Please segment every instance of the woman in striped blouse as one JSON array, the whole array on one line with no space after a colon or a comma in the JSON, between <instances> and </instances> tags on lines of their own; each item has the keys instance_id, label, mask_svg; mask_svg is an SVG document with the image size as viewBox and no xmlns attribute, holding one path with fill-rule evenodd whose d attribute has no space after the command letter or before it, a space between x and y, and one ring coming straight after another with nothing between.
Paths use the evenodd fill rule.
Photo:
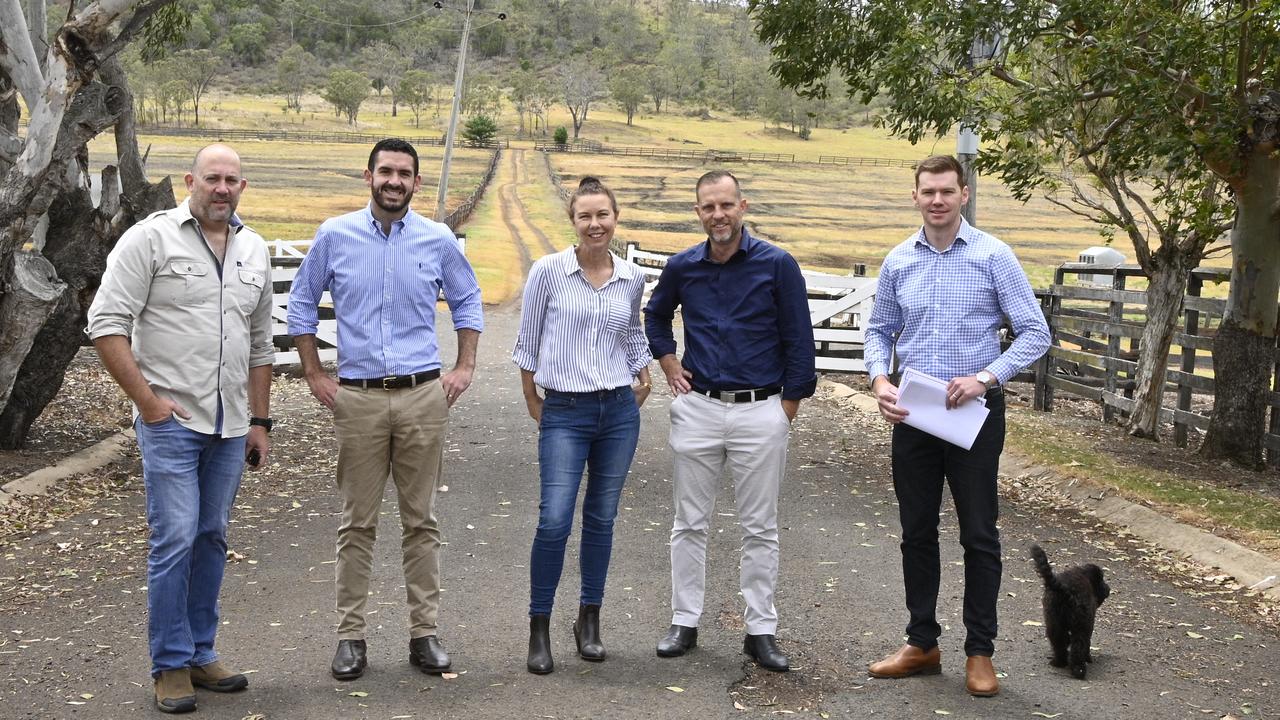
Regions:
<instances>
[{"instance_id":1,"label":"woman in striped blouse","mask_svg":"<svg viewBox=\"0 0 1280 720\"><path fill-rule=\"evenodd\" d=\"M549 622L584 468L587 475L582 522L580 560L581 582L580 609L573 627L578 653L585 661L603 661L607 655L600 638L599 615L611 551L613 527L621 491L637 445L640 419L639 410L651 390L648 366L652 359L639 317L645 275L634 266L616 257L609 250L619 216L615 195L596 178L585 177L571 198L568 212L579 240L576 246L538 260L531 268L523 297L521 325L512 360L520 367L523 390L530 416L539 423L539 452L541 491L539 521L531 552L530 633L527 668L531 673L544 674L553 670L549 633Z\"/></svg>"}]
</instances>

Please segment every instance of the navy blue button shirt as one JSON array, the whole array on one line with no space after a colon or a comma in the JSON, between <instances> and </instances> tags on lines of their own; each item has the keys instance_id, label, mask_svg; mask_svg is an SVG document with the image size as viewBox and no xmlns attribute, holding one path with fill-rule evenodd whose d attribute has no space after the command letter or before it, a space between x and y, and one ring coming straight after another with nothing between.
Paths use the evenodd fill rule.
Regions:
<instances>
[{"instance_id":1,"label":"navy blue button shirt","mask_svg":"<svg viewBox=\"0 0 1280 720\"><path fill-rule=\"evenodd\" d=\"M703 390L731 390L782 386L782 399L795 400L811 396L816 389L815 350L804 279L796 260L780 248L751 236L744 227L740 248L725 264L716 263L709 258L709 240L670 257L645 309L645 328L654 358L677 352L672 326L676 308L680 308L685 331L685 351L681 365L692 373L692 385Z\"/></svg>"}]
</instances>

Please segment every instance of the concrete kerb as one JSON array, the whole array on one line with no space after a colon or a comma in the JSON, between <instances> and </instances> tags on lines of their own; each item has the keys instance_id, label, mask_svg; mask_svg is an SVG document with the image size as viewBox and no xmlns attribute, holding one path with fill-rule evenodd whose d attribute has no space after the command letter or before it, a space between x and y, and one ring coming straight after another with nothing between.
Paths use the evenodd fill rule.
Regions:
<instances>
[{"instance_id":1,"label":"concrete kerb","mask_svg":"<svg viewBox=\"0 0 1280 720\"><path fill-rule=\"evenodd\" d=\"M120 459L125 445L134 439L133 429L128 429L111 436L91 446L71 455L52 465L11 481L0 487L0 505L8 505L15 495L46 495L51 487L61 481L73 476L96 470Z\"/></svg>"},{"instance_id":2,"label":"concrete kerb","mask_svg":"<svg viewBox=\"0 0 1280 720\"><path fill-rule=\"evenodd\" d=\"M1232 577L1245 588L1260 592L1274 600L1280 600L1280 562L1231 541L1177 521L1153 510L1110 493L1107 489L1078 479L1065 477L1006 448L1001 460L1000 474L1012 479L1028 480L1049 486L1079 509L1102 520L1124 528L1138 537L1168 551L1180 554L1198 563L1215 568ZM845 399L861 412L878 413L876 402L869 394L838 383L823 381L822 386L833 395Z\"/></svg>"}]
</instances>

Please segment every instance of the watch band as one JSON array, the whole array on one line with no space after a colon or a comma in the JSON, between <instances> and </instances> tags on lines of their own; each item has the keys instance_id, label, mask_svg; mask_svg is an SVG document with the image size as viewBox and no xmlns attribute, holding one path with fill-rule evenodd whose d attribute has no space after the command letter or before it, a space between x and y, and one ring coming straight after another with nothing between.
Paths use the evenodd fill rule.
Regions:
<instances>
[{"instance_id":1,"label":"watch band","mask_svg":"<svg viewBox=\"0 0 1280 720\"><path fill-rule=\"evenodd\" d=\"M249 422L249 426L262 426L269 434L273 427L273 419L269 417L250 417Z\"/></svg>"}]
</instances>

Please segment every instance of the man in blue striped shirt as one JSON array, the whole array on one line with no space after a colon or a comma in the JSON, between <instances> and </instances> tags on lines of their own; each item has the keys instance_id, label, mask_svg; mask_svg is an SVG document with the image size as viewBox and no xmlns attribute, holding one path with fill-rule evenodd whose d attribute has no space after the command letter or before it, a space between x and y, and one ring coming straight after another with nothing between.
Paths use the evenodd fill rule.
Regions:
<instances>
[{"instance_id":1,"label":"man in blue striped shirt","mask_svg":"<svg viewBox=\"0 0 1280 720\"><path fill-rule=\"evenodd\" d=\"M1000 386L1043 355L1051 343L1048 328L1028 280L1011 249L999 240L970 226L959 212L969 195L963 168L952 156L933 156L918 164L913 198L923 217L923 227L889 253L881 269L873 310L866 329L865 362L882 417L892 424L892 472L902 528L901 547L908 621L906 646L869 667L872 677L893 678L941 672L936 605L940 579L938 528L943 482L948 482L956 508L965 560L966 687L972 696L994 696L1000 691L991 660L997 628L996 604L1002 571L998 530L997 470L1005 436L1005 400ZM908 412L897 405L899 391L890 376L890 359L895 350L901 368L912 368L947 381L947 405L950 409L984 395L989 414L970 451L902 423ZM1001 353L999 330L1007 317L1017 338Z\"/></svg>"},{"instance_id":2,"label":"man in blue striped shirt","mask_svg":"<svg viewBox=\"0 0 1280 720\"><path fill-rule=\"evenodd\" d=\"M416 150L402 139L384 139L373 147L364 176L372 197L367 208L322 223L293 283L288 308L288 331L294 338L312 395L333 412L339 447L337 483L343 497L343 515L337 541L336 595L339 643L330 669L335 679L360 678L366 666L365 613L379 511L388 474L396 484L402 527L403 568L410 614L410 663L431 674L449 670L451 660L436 637L440 587L438 555L441 540L434 507L449 409L471 384L479 335L483 328L481 297L477 279L450 228L414 213L408 205L420 182ZM321 367L315 341L319 303L329 290L338 324L338 381ZM452 370L442 375L435 325L437 299L443 291L458 338L457 360Z\"/></svg>"},{"instance_id":3,"label":"man in blue striped shirt","mask_svg":"<svg viewBox=\"0 0 1280 720\"><path fill-rule=\"evenodd\" d=\"M672 625L656 647L659 657L677 657L695 646L704 597L707 539L722 468L730 467L743 540L740 564L740 587L746 606L744 651L766 669L787 672L790 663L775 643L777 616L774 599L779 557L777 502L785 467L790 426L802 399L812 395L816 387L815 352L804 278L792 255L750 234L742 224L747 207L736 178L727 171L710 171L697 180L695 208L708 240L669 258L645 310L647 338L675 397L670 410L675 516L671 535ZM677 357L672 324L677 307L681 309L686 345L683 358Z\"/></svg>"}]
</instances>

